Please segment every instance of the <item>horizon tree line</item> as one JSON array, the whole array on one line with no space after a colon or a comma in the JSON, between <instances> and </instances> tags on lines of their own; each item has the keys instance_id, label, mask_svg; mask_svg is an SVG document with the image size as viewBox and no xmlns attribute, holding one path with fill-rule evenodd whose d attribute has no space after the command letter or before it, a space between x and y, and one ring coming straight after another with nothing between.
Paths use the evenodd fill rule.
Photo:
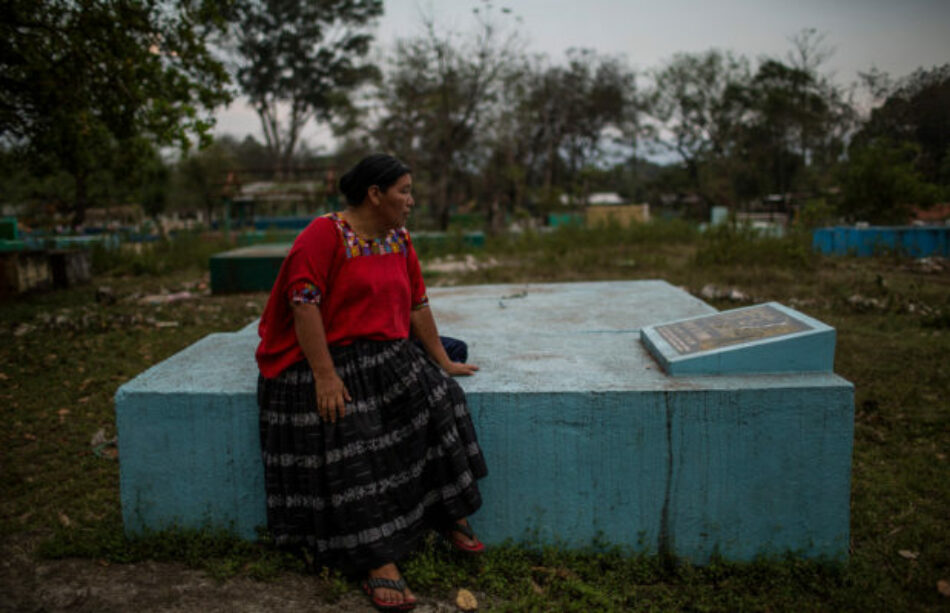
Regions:
<instances>
[{"instance_id":1,"label":"horizon tree line","mask_svg":"<svg viewBox=\"0 0 950 613\"><path fill-rule=\"evenodd\" d=\"M378 61L372 57L373 24L383 11L383 0L335 0L317 5L305 0L122 0L77 4L61 0L11 0L0 23L6 52L0 55L0 178L7 202L50 202L80 225L88 207L102 203L139 202L151 216L178 206L200 206L212 212L228 173L253 168L258 176L283 181L299 179L300 167L344 167L368 151L383 150L400 156L415 170L418 199L433 226L445 229L458 208L482 212L493 228L506 213L539 214L559 209L561 202L581 203L594 191L616 191L630 201L674 200L690 217L704 218L713 205L735 210L771 196L812 201L828 217L886 223L904 222L910 208L950 200L950 63L896 79L873 69L859 76L875 107L863 117L855 101L859 87L836 84L823 70L831 54L822 34L810 28L792 36L786 57L751 59L722 49L677 54L659 66L637 73L624 58L573 48L559 61L527 51L515 14L486 0L477 6L470 31L449 31L423 16L420 34L401 39ZM263 141L210 138L215 108L243 94L260 117ZM341 143L336 152L315 152L301 138L302 129L316 120L331 127ZM161 152L169 146L184 152L172 163Z\"/></svg>"}]
</instances>

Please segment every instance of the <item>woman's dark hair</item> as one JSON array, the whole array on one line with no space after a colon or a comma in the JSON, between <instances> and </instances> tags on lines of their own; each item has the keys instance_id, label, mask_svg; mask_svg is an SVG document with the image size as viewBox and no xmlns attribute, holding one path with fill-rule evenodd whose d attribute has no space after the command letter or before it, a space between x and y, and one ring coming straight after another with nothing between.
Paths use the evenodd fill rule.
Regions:
<instances>
[{"instance_id":1,"label":"woman's dark hair","mask_svg":"<svg viewBox=\"0 0 950 613\"><path fill-rule=\"evenodd\" d=\"M373 154L364 158L339 179L339 189L345 196L349 204L355 206L362 204L370 187L374 185L379 187L380 191L385 191L404 175L411 172L410 168L394 157L386 154Z\"/></svg>"}]
</instances>

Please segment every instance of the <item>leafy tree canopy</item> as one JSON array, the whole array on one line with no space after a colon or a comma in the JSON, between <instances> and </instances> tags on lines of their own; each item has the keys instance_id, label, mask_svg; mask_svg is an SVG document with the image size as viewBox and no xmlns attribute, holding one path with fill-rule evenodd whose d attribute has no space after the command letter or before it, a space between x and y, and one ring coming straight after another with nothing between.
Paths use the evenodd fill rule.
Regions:
<instances>
[{"instance_id":1,"label":"leafy tree canopy","mask_svg":"<svg viewBox=\"0 0 950 613\"><path fill-rule=\"evenodd\" d=\"M227 72L208 50L207 41L223 23L219 3L208 0L11 0L0 6L0 139L5 146L25 151L37 172L65 172L72 180L74 225L82 222L90 197L89 178L103 166L128 175L140 161L150 159L155 145L190 146L193 138L206 139L212 124L211 109L229 100Z\"/></svg>"},{"instance_id":2,"label":"leafy tree canopy","mask_svg":"<svg viewBox=\"0 0 950 613\"><path fill-rule=\"evenodd\" d=\"M841 197L837 209L851 221L865 221L877 224L895 224L906 223L913 205L927 206L932 204L942 195L939 187L926 181L914 163L920 152L920 148L910 143L894 142L884 137L851 149L849 162L841 168Z\"/></svg>"},{"instance_id":3,"label":"leafy tree canopy","mask_svg":"<svg viewBox=\"0 0 950 613\"><path fill-rule=\"evenodd\" d=\"M924 178L932 182L950 185L950 141L950 63L928 70L920 69L895 84L889 85L886 75L868 74L865 78L884 83L883 88L890 90L883 104L874 110L866 126L856 137L855 142L860 146L879 138L886 138L892 141L911 143L920 149L915 164Z\"/></svg>"},{"instance_id":4,"label":"leafy tree canopy","mask_svg":"<svg viewBox=\"0 0 950 613\"><path fill-rule=\"evenodd\" d=\"M283 174L299 142L301 131L310 120L328 121L351 110L350 94L361 85L377 77L379 72L373 64L359 62L368 52L372 37L367 28L383 13L383 0L236 0L233 45L237 60L237 82L260 117L265 141L279 173Z\"/></svg>"}]
</instances>

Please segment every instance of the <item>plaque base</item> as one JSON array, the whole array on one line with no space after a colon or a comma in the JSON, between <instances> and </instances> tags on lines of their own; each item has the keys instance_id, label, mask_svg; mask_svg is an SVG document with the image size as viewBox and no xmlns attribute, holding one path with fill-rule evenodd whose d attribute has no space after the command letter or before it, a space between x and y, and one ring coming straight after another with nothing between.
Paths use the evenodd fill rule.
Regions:
<instances>
[{"instance_id":1,"label":"plaque base","mask_svg":"<svg viewBox=\"0 0 950 613\"><path fill-rule=\"evenodd\" d=\"M813 372L832 372L834 358L835 330L823 323L778 303L772 302L763 304L648 326L641 330L641 341L669 375L702 375Z\"/></svg>"}]
</instances>

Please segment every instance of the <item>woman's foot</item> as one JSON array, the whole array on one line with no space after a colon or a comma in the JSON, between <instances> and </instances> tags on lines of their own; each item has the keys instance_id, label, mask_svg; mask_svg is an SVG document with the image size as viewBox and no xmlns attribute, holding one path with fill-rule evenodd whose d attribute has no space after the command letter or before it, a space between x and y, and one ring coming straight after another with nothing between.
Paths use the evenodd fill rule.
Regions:
<instances>
[{"instance_id":1,"label":"woman's foot","mask_svg":"<svg viewBox=\"0 0 950 613\"><path fill-rule=\"evenodd\" d=\"M445 530L444 535L451 543L455 548L466 553L482 553L484 550L484 546L478 539L469 525L467 519L464 518L457 521L450 527Z\"/></svg>"},{"instance_id":2,"label":"woman's foot","mask_svg":"<svg viewBox=\"0 0 950 613\"><path fill-rule=\"evenodd\" d=\"M401 576L398 569L393 562L368 571L368 579L362 587L378 610L409 610L415 606L416 600Z\"/></svg>"}]
</instances>

